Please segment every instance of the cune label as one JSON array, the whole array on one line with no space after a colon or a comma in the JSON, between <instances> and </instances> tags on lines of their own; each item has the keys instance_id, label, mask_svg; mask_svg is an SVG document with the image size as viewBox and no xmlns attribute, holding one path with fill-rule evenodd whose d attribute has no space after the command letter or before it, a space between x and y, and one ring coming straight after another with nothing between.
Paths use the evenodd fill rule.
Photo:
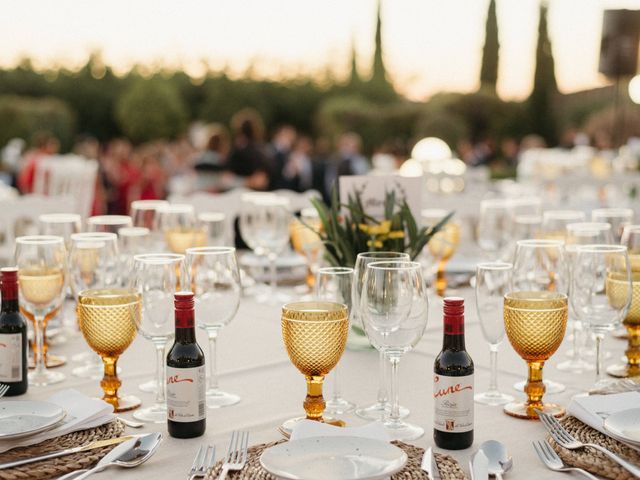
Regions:
<instances>
[{"instance_id":1,"label":"cune label","mask_svg":"<svg viewBox=\"0 0 640 480\"><path fill-rule=\"evenodd\" d=\"M204 419L206 414L206 376L205 365L197 367L189 368L178 368L167 366L167 379L166 383L167 401L167 411L168 419L175 422L192 422Z\"/></svg>"},{"instance_id":2,"label":"cune label","mask_svg":"<svg viewBox=\"0 0 640 480\"><path fill-rule=\"evenodd\" d=\"M474 412L474 391L473 387L474 379L474 375L462 376L448 376L435 374L433 387L434 395L434 428L443 432L456 433L461 433L473 430Z\"/></svg>"},{"instance_id":3,"label":"cune label","mask_svg":"<svg viewBox=\"0 0 640 480\"><path fill-rule=\"evenodd\" d=\"M17 382L22 380L22 335L19 333L15 334L0 334L0 382Z\"/></svg>"}]
</instances>

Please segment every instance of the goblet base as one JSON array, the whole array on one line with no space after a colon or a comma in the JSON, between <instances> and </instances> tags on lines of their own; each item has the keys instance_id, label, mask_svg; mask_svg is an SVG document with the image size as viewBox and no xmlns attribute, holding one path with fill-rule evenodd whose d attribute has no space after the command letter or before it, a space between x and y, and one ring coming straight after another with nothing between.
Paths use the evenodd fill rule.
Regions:
<instances>
[{"instance_id":1,"label":"goblet base","mask_svg":"<svg viewBox=\"0 0 640 480\"><path fill-rule=\"evenodd\" d=\"M28 373L28 382L29 386L40 387L58 383L62 382L67 377L61 372L46 371L39 373L33 371Z\"/></svg>"},{"instance_id":2,"label":"goblet base","mask_svg":"<svg viewBox=\"0 0 640 480\"><path fill-rule=\"evenodd\" d=\"M534 420L539 420L537 413L531 409L523 401L506 404L503 410L506 414L516 418ZM566 412L562 406L552 403L544 403L542 408L536 408L543 412L551 415L557 418L564 416Z\"/></svg>"},{"instance_id":3,"label":"goblet base","mask_svg":"<svg viewBox=\"0 0 640 480\"><path fill-rule=\"evenodd\" d=\"M208 408L221 408L237 404L241 400L240 396L215 389L216 390L208 390L206 393L206 400Z\"/></svg>"},{"instance_id":4,"label":"goblet base","mask_svg":"<svg viewBox=\"0 0 640 480\"><path fill-rule=\"evenodd\" d=\"M618 364L610 366L606 369L607 374L613 377L620 378L626 378L632 376L636 376L640 375L640 367L630 367L626 364Z\"/></svg>"},{"instance_id":5,"label":"goblet base","mask_svg":"<svg viewBox=\"0 0 640 480\"><path fill-rule=\"evenodd\" d=\"M157 380L153 379L138 385L139 390L146 393L156 393L157 391Z\"/></svg>"},{"instance_id":6,"label":"goblet base","mask_svg":"<svg viewBox=\"0 0 640 480\"><path fill-rule=\"evenodd\" d=\"M625 327L621 327L613 331L611 335L615 338L620 339L625 339L625 340L629 338L627 328Z\"/></svg>"},{"instance_id":7,"label":"goblet base","mask_svg":"<svg viewBox=\"0 0 640 480\"><path fill-rule=\"evenodd\" d=\"M162 404L155 404L150 407L144 408L136 411L132 416L136 419L144 422L161 424L167 422L167 410L166 405Z\"/></svg>"},{"instance_id":8,"label":"goblet base","mask_svg":"<svg viewBox=\"0 0 640 480\"><path fill-rule=\"evenodd\" d=\"M67 363L66 357L49 354L47 354L46 363L46 368L55 368L63 366ZM35 362L33 358L29 358L28 369L35 369Z\"/></svg>"},{"instance_id":9,"label":"goblet base","mask_svg":"<svg viewBox=\"0 0 640 480\"><path fill-rule=\"evenodd\" d=\"M571 359L560 363L555 367L561 371L567 371L575 373L581 373L585 371L591 371L595 369L592 363L587 362L579 358L573 358Z\"/></svg>"},{"instance_id":10,"label":"goblet base","mask_svg":"<svg viewBox=\"0 0 640 480\"><path fill-rule=\"evenodd\" d=\"M105 401L112 404L114 408L114 413L119 413L133 410L139 407L142 403L140 399L132 395L118 395L116 404L113 403L104 398L101 399Z\"/></svg>"},{"instance_id":11,"label":"goblet base","mask_svg":"<svg viewBox=\"0 0 640 480\"><path fill-rule=\"evenodd\" d=\"M336 398L332 398L331 400L326 401L326 404L324 412L330 415L339 415L351 412L355 409L355 404L341 397Z\"/></svg>"},{"instance_id":12,"label":"goblet base","mask_svg":"<svg viewBox=\"0 0 640 480\"><path fill-rule=\"evenodd\" d=\"M306 417L297 417L288 420L283 423L278 429L279 432L288 439L290 436L293 429L297 423L301 421L306 419ZM327 417L328 418L323 418L322 423L323 423L339 427L343 427L347 425L343 420L335 419Z\"/></svg>"},{"instance_id":13,"label":"goblet base","mask_svg":"<svg viewBox=\"0 0 640 480\"><path fill-rule=\"evenodd\" d=\"M564 384L550 380L543 380L545 388L545 393L548 394L560 393L566 390L566 386ZM523 393L526 381L522 381L514 384L513 387L516 390Z\"/></svg>"},{"instance_id":14,"label":"goblet base","mask_svg":"<svg viewBox=\"0 0 640 480\"><path fill-rule=\"evenodd\" d=\"M364 419L376 421L377 420L384 420L389 414L391 410L391 405L388 403L384 403L378 402L370 406L360 408L355 411L356 415ZM410 413L408 409L400 405L399 410L400 413L399 418L406 418Z\"/></svg>"},{"instance_id":15,"label":"goblet base","mask_svg":"<svg viewBox=\"0 0 640 480\"><path fill-rule=\"evenodd\" d=\"M383 423L390 440L403 441L414 440L424 436L424 430L422 427L400 421L389 421Z\"/></svg>"},{"instance_id":16,"label":"goblet base","mask_svg":"<svg viewBox=\"0 0 640 480\"><path fill-rule=\"evenodd\" d=\"M475 402L486 405L491 406L498 406L506 404L514 401L514 397L510 395L497 391L487 391L475 395L474 398Z\"/></svg>"},{"instance_id":17,"label":"goblet base","mask_svg":"<svg viewBox=\"0 0 640 480\"><path fill-rule=\"evenodd\" d=\"M93 362L97 363L101 365L102 363L97 355L92 352L86 351L73 355L71 358L72 361L76 363L82 363Z\"/></svg>"}]
</instances>

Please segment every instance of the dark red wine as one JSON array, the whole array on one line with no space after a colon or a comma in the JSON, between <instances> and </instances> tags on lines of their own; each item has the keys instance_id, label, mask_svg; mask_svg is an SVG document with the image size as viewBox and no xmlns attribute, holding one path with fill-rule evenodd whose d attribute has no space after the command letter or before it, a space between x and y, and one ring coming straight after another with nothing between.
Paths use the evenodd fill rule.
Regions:
<instances>
[{"instance_id":1,"label":"dark red wine","mask_svg":"<svg viewBox=\"0 0 640 480\"><path fill-rule=\"evenodd\" d=\"M28 366L27 359L27 327L26 322L19 309L17 268L9 267L0 269L0 290L2 298L0 313L0 383L10 385L5 395L12 396L24 394L28 387L27 370Z\"/></svg>"},{"instance_id":2,"label":"dark red wine","mask_svg":"<svg viewBox=\"0 0 640 480\"><path fill-rule=\"evenodd\" d=\"M172 437L181 438L191 438L203 435L206 429L206 376L204 355L196 340L194 316L194 296L192 292L177 292L175 296L175 341L167 355L167 402L168 432Z\"/></svg>"},{"instance_id":3,"label":"dark red wine","mask_svg":"<svg viewBox=\"0 0 640 480\"><path fill-rule=\"evenodd\" d=\"M474 363L465 348L464 327L464 299L456 297L444 298L444 333L442 350L435 359L434 368L434 440L437 446L444 449L453 450L465 449L471 446L473 442L474 402Z\"/></svg>"}]
</instances>

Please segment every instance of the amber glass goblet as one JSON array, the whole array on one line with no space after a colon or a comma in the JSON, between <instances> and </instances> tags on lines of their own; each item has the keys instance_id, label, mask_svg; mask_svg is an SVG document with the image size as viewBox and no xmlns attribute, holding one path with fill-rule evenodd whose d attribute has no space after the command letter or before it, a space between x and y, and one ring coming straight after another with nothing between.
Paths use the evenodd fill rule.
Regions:
<instances>
[{"instance_id":1,"label":"amber glass goblet","mask_svg":"<svg viewBox=\"0 0 640 480\"><path fill-rule=\"evenodd\" d=\"M505 413L518 418L531 419L539 419L535 409L558 417L564 415L565 409L559 405L541 402L545 389L542 376L544 364L556 351L564 338L568 314L568 297L563 293L543 291L519 291L506 294L504 298L504 317L506 334L514 350L528 363L528 377L524 390L528 397L525 402L508 403L504 408Z\"/></svg>"},{"instance_id":2,"label":"amber glass goblet","mask_svg":"<svg viewBox=\"0 0 640 480\"><path fill-rule=\"evenodd\" d=\"M134 339L137 331L136 325L140 323L141 307L141 295L134 289L113 288L109 289L91 289L80 292L78 297L77 310L79 326L82 333L89 346L102 358L104 366L104 375L100 383L104 393L102 399L114 407L115 412L121 412L131 410L140 406L141 402L137 397L117 395L121 382L117 375L117 361L120 355L127 349Z\"/></svg>"},{"instance_id":3,"label":"amber glass goblet","mask_svg":"<svg viewBox=\"0 0 640 480\"><path fill-rule=\"evenodd\" d=\"M298 370L305 376L307 384L307 395L303 404L306 414L306 419L329 423L340 426L345 426L343 421L333 421L323 418L325 403L322 393L322 389L324 378L336 365L344 352L349 328L348 311L346 305L330 302L310 301L291 303L283 306L281 322L284 344L291 361ZM281 428L284 433L290 433L293 426L302 418L295 418L285 422Z\"/></svg>"},{"instance_id":4,"label":"amber glass goblet","mask_svg":"<svg viewBox=\"0 0 640 480\"><path fill-rule=\"evenodd\" d=\"M428 250L438 265L436 274L435 287L437 295L441 297L445 296L447 281L445 274L445 269L446 265L456 251L460 241L460 226L453 221L449 221L433 236L427 245ZM424 226L432 228L442 221L448 213L447 211L438 209L428 209L422 211L422 218Z\"/></svg>"}]
</instances>

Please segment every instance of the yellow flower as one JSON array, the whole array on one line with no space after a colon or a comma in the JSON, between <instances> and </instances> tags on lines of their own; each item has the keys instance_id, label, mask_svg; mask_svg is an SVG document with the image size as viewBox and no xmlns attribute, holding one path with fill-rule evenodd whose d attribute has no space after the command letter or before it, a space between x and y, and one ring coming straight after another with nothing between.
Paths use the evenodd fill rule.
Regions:
<instances>
[{"instance_id":1,"label":"yellow flower","mask_svg":"<svg viewBox=\"0 0 640 480\"><path fill-rule=\"evenodd\" d=\"M379 240L370 240L366 242L368 247L378 248L382 248L383 244L383 242Z\"/></svg>"},{"instance_id":2,"label":"yellow flower","mask_svg":"<svg viewBox=\"0 0 640 480\"><path fill-rule=\"evenodd\" d=\"M406 236L405 235L404 231L398 230L394 231L392 231L388 234L388 238L391 239L396 239L403 238Z\"/></svg>"},{"instance_id":3,"label":"yellow flower","mask_svg":"<svg viewBox=\"0 0 640 480\"><path fill-rule=\"evenodd\" d=\"M372 236L379 235L383 235L388 234L391 228L391 220L385 220L376 225L367 226L367 230L363 230Z\"/></svg>"}]
</instances>

